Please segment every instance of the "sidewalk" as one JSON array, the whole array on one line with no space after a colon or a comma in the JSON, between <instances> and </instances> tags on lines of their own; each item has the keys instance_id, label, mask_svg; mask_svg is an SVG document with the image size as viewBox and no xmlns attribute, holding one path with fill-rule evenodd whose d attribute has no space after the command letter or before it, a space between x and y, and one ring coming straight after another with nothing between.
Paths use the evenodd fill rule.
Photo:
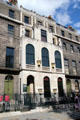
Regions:
<instances>
[{"instance_id":1,"label":"sidewalk","mask_svg":"<svg viewBox=\"0 0 80 120\"><path fill-rule=\"evenodd\" d=\"M54 112L51 110L47 108L46 109L38 108L37 109L26 112L19 112L21 111L14 112L10 112L0 113L0 120L75 120L73 119L69 116L70 115L66 113L68 112L64 112L58 113L60 112Z\"/></svg>"}]
</instances>

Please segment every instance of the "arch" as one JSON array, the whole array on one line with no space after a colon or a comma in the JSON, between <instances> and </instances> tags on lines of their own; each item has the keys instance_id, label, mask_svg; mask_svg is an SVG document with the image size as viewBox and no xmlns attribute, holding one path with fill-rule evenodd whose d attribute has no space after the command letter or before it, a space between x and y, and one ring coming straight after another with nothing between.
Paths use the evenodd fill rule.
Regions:
<instances>
[{"instance_id":1,"label":"arch","mask_svg":"<svg viewBox=\"0 0 80 120\"><path fill-rule=\"evenodd\" d=\"M58 93L59 97L63 97L64 95L63 85L63 81L62 78L59 77L58 80Z\"/></svg>"},{"instance_id":2,"label":"arch","mask_svg":"<svg viewBox=\"0 0 80 120\"><path fill-rule=\"evenodd\" d=\"M49 77L45 76L47 77L44 77L44 97L46 98L50 98L51 96L50 85L50 81Z\"/></svg>"},{"instance_id":3,"label":"arch","mask_svg":"<svg viewBox=\"0 0 80 120\"><path fill-rule=\"evenodd\" d=\"M34 94L35 92L34 79L35 78L31 75L30 74L27 78L27 93L29 93Z\"/></svg>"},{"instance_id":4,"label":"arch","mask_svg":"<svg viewBox=\"0 0 80 120\"><path fill-rule=\"evenodd\" d=\"M71 80L69 79L66 80L67 88L67 96L71 96L71 90L72 92L71 87Z\"/></svg>"},{"instance_id":5,"label":"arch","mask_svg":"<svg viewBox=\"0 0 80 120\"><path fill-rule=\"evenodd\" d=\"M33 45L29 44L27 45L26 46L26 64L30 64L34 65L35 63L35 49Z\"/></svg>"},{"instance_id":6,"label":"arch","mask_svg":"<svg viewBox=\"0 0 80 120\"><path fill-rule=\"evenodd\" d=\"M79 92L79 84L78 80L75 80L75 92Z\"/></svg>"},{"instance_id":7,"label":"arch","mask_svg":"<svg viewBox=\"0 0 80 120\"><path fill-rule=\"evenodd\" d=\"M42 66L49 67L49 52L47 48L42 48L42 52L41 50L42 56Z\"/></svg>"},{"instance_id":8,"label":"arch","mask_svg":"<svg viewBox=\"0 0 80 120\"><path fill-rule=\"evenodd\" d=\"M12 75L8 75L5 77L4 86L4 94L9 96L11 100L13 98L14 88L14 79Z\"/></svg>"},{"instance_id":9,"label":"arch","mask_svg":"<svg viewBox=\"0 0 80 120\"><path fill-rule=\"evenodd\" d=\"M59 51L55 51L55 60L56 68L62 68L61 57L61 55Z\"/></svg>"}]
</instances>

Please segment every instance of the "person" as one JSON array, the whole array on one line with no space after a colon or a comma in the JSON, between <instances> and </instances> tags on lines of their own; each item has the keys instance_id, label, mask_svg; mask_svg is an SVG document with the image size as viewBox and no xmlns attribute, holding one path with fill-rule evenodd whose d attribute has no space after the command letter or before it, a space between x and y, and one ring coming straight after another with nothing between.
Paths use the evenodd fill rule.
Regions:
<instances>
[{"instance_id":1,"label":"person","mask_svg":"<svg viewBox=\"0 0 80 120\"><path fill-rule=\"evenodd\" d=\"M78 102L79 104L78 99L78 94L76 94L74 102L75 102L75 110L78 110L79 108Z\"/></svg>"},{"instance_id":2,"label":"person","mask_svg":"<svg viewBox=\"0 0 80 120\"><path fill-rule=\"evenodd\" d=\"M78 98L78 102L79 112L80 110L80 92Z\"/></svg>"}]
</instances>

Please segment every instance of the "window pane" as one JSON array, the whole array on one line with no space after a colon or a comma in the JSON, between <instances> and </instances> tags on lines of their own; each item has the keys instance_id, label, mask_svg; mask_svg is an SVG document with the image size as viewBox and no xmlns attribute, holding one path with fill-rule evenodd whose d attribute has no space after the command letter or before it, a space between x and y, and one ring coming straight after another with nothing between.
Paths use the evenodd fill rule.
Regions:
<instances>
[{"instance_id":1,"label":"window pane","mask_svg":"<svg viewBox=\"0 0 80 120\"><path fill-rule=\"evenodd\" d=\"M59 51L55 51L55 58L56 68L62 68L61 59L61 55Z\"/></svg>"},{"instance_id":2,"label":"window pane","mask_svg":"<svg viewBox=\"0 0 80 120\"><path fill-rule=\"evenodd\" d=\"M43 48L42 51L42 66L44 66L48 67L49 65L49 54L47 48Z\"/></svg>"},{"instance_id":3,"label":"window pane","mask_svg":"<svg viewBox=\"0 0 80 120\"><path fill-rule=\"evenodd\" d=\"M6 51L6 67L11 67L12 68L14 64L14 48L8 48L7 46Z\"/></svg>"},{"instance_id":4,"label":"window pane","mask_svg":"<svg viewBox=\"0 0 80 120\"><path fill-rule=\"evenodd\" d=\"M14 18L14 11L13 10L9 10L9 17Z\"/></svg>"},{"instance_id":5,"label":"window pane","mask_svg":"<svg viewBox=\"0 0 80 120\"><path fill-rule=\"evenodd\" d=\"M25 36L30 37L30 31L29 30L25 30Z\"/></svg>"},{"instance_id":6,"label":"window pane","mask_svg":"<svg viewBox=\"0 0 80 120\"><path fill-rule=\"evenodd\" d=\"M24 22L28 24L29 24L29 17L28 16L24 16Z\"/></svg>"},{"instance_id":7,"label":"window pane","mask_svg":"<svg viewBox=\"0 0 80 120\"><path fill-rule=\"evenodd\" d=\"M65 34L63 30L61 30L61 35L64 36L65 36Z\"/></svg>"},{"instance_id":8,"label":"window pane","mask_svg":"<svg viewBox=\"0 0 80 120\"><path fill-rule=\"evenodd\" d=\"M45 30L41 30L41 40L47 42L47 34Z\"/></svg>"},{"instance_id":9,"label":"window pane","mask_svg":"<svg viewBox=\"0 0 80 120\"><path fill-rule=\"evenodd\" d=\"M26 64L35 64L35 58L34 47L31 45L29 43L26 47Z\"/></svg>"},{"instance_id":10,"label":"window pane","mask_svg":"<svg viewBox=\"0 0 80 120\"><path fill-rule=\"evenodd\" d=\"M14 34L14 26L12 25L8 25L8 33L12 35Z\"/></svg>"}]
</instances>

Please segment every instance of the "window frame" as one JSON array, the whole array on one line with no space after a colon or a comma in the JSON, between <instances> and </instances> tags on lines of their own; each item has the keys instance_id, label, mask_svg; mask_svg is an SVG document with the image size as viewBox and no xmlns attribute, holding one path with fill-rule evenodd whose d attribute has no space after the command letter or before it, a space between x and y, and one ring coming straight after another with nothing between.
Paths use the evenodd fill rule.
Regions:
<instances>
[{"instance_id":1,"label":"window frame","mask_svg":"<svg viewBox=\"0 0 80 120\"><path fill-rule=\"evenodd\" d=\"M46 42L47 42L47 31L42 29L41 30L41 41Z\"/></svg>"},{"instance_id":2,"label":"window frame","mask_svg":"<svg viewBox=\"0 0 80 120\"><path fill-rule=\"evenodd\" d=\"M62 65L61 54L57 49L55 52L55 60L56 68L58 69L62 69Z\"/></svg>"},{"instance_id":3,"label":"window frame","mask_svg":"<svg viewBox=\"0 0 80 120\"><path fill-rule=\"evenodd\" d=\"M24 16L24 23L29 24L30 24L30 17L28 16Z\"/></svg>"},{"instance_id":4,"label":"window frame","mask_svg":"<svg viewBox=\"0 0 80 120\"><path fill-rule=\"evenodd\" d=\"M10 18L14 18L15 17L14 13L15 15L15 11L11 9L9 9L9 16Z\"/></svg>"},{"instance_id":5,"label":"window frame","mask_svg":"<svg viewBox=\"0 0 80 120\"><path fill-rule=\"evenodd\" d=\"M27 44L26 47L26 64L35 65L35 49L33 45L31 44Z\"/></svg>"},{"instance_id":6,"label":"window frame","mask_svg":"<svg viewBox=\"0 0 80 120\"><path fill-rule=\"evenodd\" d=\"M14 54L15 50L14 52L15 49L11 47L6 47L6 67L11 68L15 67L14 66ZM13 51L13 56L12 54ZM12 51L11 52L11 50L12 50ZM9 52L10 52L10 53L9 54ZM11 64L11 62L12 62L12 63Z\"/></svg>"},{"instance_id":7,"label":"window frame","mask_svg":"<svg viewBox=\"0 0 80 120\"><path fill-rule=\"evenodd\" d=\"M8 34L10 35L14 35L14 26L10 24L8 24Z\"/></svg>"},{"instance_id":8,"label":"window frame","mask_svg":"<svg viewBox=\"0 0 80 120\"><path fill-rule=\"evenodd\" d=\"M47 67L51 66L49 64L49 53L48 49L44 47L44 49L43 47L41 51L42 57L42 66Z\"/></svg>"}]
</instances>

